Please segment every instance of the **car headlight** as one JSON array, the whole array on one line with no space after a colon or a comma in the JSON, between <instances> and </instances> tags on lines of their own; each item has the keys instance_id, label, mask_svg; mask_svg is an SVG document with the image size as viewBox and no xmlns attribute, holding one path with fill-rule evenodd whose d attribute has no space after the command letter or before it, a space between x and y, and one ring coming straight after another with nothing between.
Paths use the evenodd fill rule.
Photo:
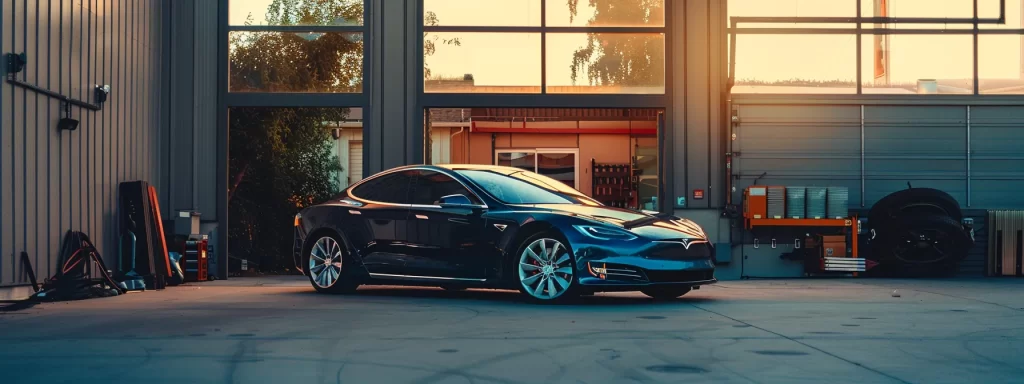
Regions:
<instances>
[{"instance_id":1,"label":"car headlight","mask_svg":"<svg viewBox=\"0 0 1024 384\"><path fill-rule=\"evenodd\" d=\"M583 234L591 238L599 240L616 240L629 241L637 238L637 236L627 231L604 226L582 225L574 225L573 227Z\"/></svg>"}]
</instances>

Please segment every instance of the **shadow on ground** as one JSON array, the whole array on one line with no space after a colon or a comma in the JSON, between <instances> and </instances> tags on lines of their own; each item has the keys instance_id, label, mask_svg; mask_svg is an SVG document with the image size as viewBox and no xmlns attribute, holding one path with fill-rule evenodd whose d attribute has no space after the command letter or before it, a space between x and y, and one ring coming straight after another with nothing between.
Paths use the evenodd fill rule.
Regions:
<instances>
[{"instance_id":1,"label":"shadow on ground","mask_svg":"<svg viewBox=\"0 0 1024 384\"><path fill-rule=\"evenodd\" d=\"M319 294L312 289L300 291L281 292L280 295L295 295L305 297L343 298L355 300L373 298L376 302L380 299L391 300L404 303L406 299L412 298L426 300L475 301L486 302L490 304L529 305L543 305L547 303L536 303L528 300L518 291L486 289L470 289L459 291L452 291L429 287L371 286L359 288L356 293L344 295ZM708 303L716 300L703 297L691 296L699 294L699 290L673 300L654 300L640 294L631 292L619 293L600 293L590 296L585 296L559 305L594 306L673 306Z\"/></svg>"}]
</instances>

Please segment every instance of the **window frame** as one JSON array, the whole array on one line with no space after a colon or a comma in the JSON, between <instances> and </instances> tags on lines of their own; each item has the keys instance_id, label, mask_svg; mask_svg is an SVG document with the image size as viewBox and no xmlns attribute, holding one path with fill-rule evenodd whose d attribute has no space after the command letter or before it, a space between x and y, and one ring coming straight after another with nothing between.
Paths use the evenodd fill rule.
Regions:
<instances>
[{"instance_id":1,"label":"window frame","mask_svg":"<svg viewBox=\"0 0 1024 384\"><path fill-rule=\"evenodd\" d=\"M408 203L411 201L412 183L413 178L407 175L403 175L404 172L409 171L409 169L400 169L393 172L388 172L380 174L370 178L365 178L347 189L347 195L352 198L361 202L382 205L401 207L408 207L413 204ZM406 202L391 202L375 200L357 195L356 191L360 188L382 180L389 177L401 177L406 179L406 184L405 188Z\"/></svg>"},{"instance_id":2,"label":"window frame","mask_svg":"<svg viewBox=\"0 0 1024 384\"><path fill-rule=\"evenodd\" d=\"M553 99L568 104L545 105L547 106L582 107L634 107L613 102L625 98L639 101L635 107L651 107L652 105L668 107L672 85L672 46L671 21L674 0L665 0L663 9L665 23L661 26L588 26L556 27L547 25L547 2L560 0L539 0L540 10L540 26L426 26L423 21L425 16L425 0L417 0L418 9L416 13L420 30L417 36L417 60L416 67L419 72L418 90L427 107L467 107L477 106L464 103L453 103L447 100L464 100L471 101L475 97L483 96L481 106L505 105L514 106L500 101L501 97L495 97L495 102L486 102L493 97L511 95L519 97L526 96L561 96ZM540 93L518 94L488 93L434 93L426 91L423 71L425 60L423 49L423 35L430 32L495 33L540 33L541 42L540 62L541 74ZM633 94L627 93L580 93L576 94L558 93L548 93L547 70L547 36L554 33L660 34L664 36L665 54L664 93Z\"/></svg>"},{"instance_id":3,"label":"window frame","mask_svg":"<svg viewBox=\"0 0 1024 384\"><path fill-rule=\"evenodd\" d=\"M862 49L864 37L872 38L876 36L897 35L969 35L973 37L972 48L973 69L972 74L973 91L968 96L994 96L990 94L980 93L979 54L979 36L988 35L1020 35L1024 39L1024 26L1019 29L984 29L980 27L985 25L1006 23L1005 7L1000 18L989 18L979 17L978 3L974 3L973 17L949 19L937 18L891 17L862 17L862 5L866 0L856 0L856 17L772 17L728 16L726 33L729 40L727 78L726 89L729 94L761 96L768 95L813 95L817 97L824 95L845 95L838 94L781 93L775 94L732 94L732 88L735 83L737 50L736 45L738 35L788 35L792 34L805 35L855 35L857 39L856 44L856 96L878 96L878 94L864 94L863 89L863 54ZM854 24L856 28L832 28L754 27L740 28L741 23L755 23ZM915 25L938 24L969 24L971 28L946 29L930 28L874 28L874 24L904 24ZM919 94L900 94L904 98L927 98L956 97L965 95Z\"/></svg>"},{"instance_id":4,"label":"window frame","mask_svg":"<svg viewBox=\"0 0 1024 384\"><path fill-rule=\"evenodd\" d=\"M475 192L467 185L451 175L441 171L429 169L422 169L418 168L413 170L421 173L411 178L410 197L410 201L415 201L413 197L415 194L421 180L423 180L435 174L440 175L460 185L468 194L464 195L475 205L483 207L486 205L479 195ZM440 204L422 204L410 203L410 206L415 207L440 207Z\"/></svg>"},{"instance_id":5,"label":"window frame","mask_svg":"<svg viewBox=\"0 0 1024 384\"><path fill-rule=\"evenodd\" d=\"M370 11L375 0L363 0L363 20L362 25L314 26L233 25L229 24L228 17L231 2L244 0L219 0L222 6L221 25L223 32L218 34L221 46L221 82L223 88L225 107L332 107L345 106L351 108L359 107L365 110L369 105L369 78L370 66L368 45L371 29ZM232 32L272 32L293 33L306 32L315 33L320 32L353 33L361 35L364 43L361 74L362 88L361 92L332 93L312 92L281 93L275 92L231 92L228 82L228 71L230 46L229 41Z\"/></svg>"}]
</instances>

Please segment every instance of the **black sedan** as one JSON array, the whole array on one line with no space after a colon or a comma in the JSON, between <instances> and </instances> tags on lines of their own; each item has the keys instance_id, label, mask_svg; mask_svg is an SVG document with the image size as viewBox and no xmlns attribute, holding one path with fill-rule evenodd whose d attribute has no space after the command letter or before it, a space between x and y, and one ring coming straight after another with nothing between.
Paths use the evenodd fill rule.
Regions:
<instances>
[{"instance_id":1,"label":"black sedan","mask_svg":"<svg viewBox=\"0 0 1024 384\"><path fill-rule=\"evenodd\" d=\"M715 283L714 247L700 226L686 219L608 207L556 180L518 168L474 165L406 166L379 173L352 186L330 201L303 209L295 218L295 261L318 292L341 293L354 291L360 284L438 286L448 289L482 288L517 289L532 300L545 302L566 300L578 295L612 291L640 291L656 299L676 298L701 285Z\"/></svg>"}]
</instances>

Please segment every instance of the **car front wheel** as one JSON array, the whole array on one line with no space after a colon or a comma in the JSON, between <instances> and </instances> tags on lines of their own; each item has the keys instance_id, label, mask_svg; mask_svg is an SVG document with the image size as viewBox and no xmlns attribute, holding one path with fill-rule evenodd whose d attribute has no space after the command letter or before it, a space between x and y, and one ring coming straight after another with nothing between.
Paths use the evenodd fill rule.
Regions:
<instances>
[{"instance_id":1,"label":"car front wheel","mask_svg":"<svg viewBox=\"0 0 1024 384\"><path fill-rule=\"evenodd\" d=\"M549 233L542 233L533 236L525 241L518 254L516 270L519 283L519 289L524 295L537 302L563 302L569 300L578 295L576 291L575 261L571 250L563 240L555 234Z\"/></svg>"},{"instance_id":2,"label":"car front wheel","mask_svg":"<svg viewBox=\"0 0 1024 384\"><path fill-rule=\"evenodd\" d=\"M307 247L307 258L308 276L312 285L320 293L349 293L355 291L359 284L348 272L346 268L346 262L347 251L339 237L332 235L325 235L318 238L311 246Z\"/></svg>"}]
</instances>

